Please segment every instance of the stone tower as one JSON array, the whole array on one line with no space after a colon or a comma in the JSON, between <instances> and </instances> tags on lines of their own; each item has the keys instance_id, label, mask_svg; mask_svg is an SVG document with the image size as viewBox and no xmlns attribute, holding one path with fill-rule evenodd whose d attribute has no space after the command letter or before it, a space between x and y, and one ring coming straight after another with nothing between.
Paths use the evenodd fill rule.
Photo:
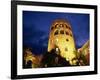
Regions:
<instances>
[{"instance_id":1,"label":"stone tower","mask_svg":"<svg viewBox=\"0 0 100 80\"><path fill-rule=\"evenodd\" d=\"M59 54L61 57L66 58L66 60L70 62L70 64L72 64L73 66L72 59L74 59L76 57L74 53L76 51L74 39L71 27L69 23L65 20L61 19L58 19L56 20L52 23L50 32L49 36L48 47L48 52L49 52L53 49L55 49L58 55Z\"/></svg>"}]
</instances>

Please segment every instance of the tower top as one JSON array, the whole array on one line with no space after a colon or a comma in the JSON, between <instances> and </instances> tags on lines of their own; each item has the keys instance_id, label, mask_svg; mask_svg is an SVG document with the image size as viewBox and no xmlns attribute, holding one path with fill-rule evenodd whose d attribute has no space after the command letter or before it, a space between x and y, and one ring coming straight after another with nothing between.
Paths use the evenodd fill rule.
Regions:
<instances>
[{"instance_id":1,"label":"tower top","mask_svg":"<svg viewBox=\"0 0 100 80\"><path fill-rule=\"evenodd\" d=\"M67 20L63 19L57 19L53 21L51 28L51 30L55 28L56 28L67 26L65 27L71 29L71 25L70 24Z\"/></svg>"},{"instance_id":2,"label":"tower top","mask_svg":"<svg viewBox=\"0 0 100 80\"><path fill-rule=\"evenodd\" d=\"M53 21L54 23L57 22L65 22L69 23L67 20L63 19L59 18L61 19L57 19Z\"/></svg>"}]
</instances>

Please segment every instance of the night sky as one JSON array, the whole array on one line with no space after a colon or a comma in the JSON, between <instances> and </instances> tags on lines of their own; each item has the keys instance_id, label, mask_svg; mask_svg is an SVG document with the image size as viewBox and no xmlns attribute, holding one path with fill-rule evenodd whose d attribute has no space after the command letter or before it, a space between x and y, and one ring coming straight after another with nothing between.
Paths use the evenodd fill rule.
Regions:
<instances>
[{"instance_id":1,"label":"night sky","mask_svg":"<svg viewBox=\"0 0 100 80\"><path fill-rule=\"evenodd\" d=\"M41 54L46 52L47 51L48 43L49 34L51 25L54 20L59 19L64 19L68 21L69 21L70 25L71 25L75 41L76 47L76 48L80 48L88 39L89 41L89 14L75 13L64 13L48 12L38 12L34 11L36 12L32 11L23 11L23 47L30 47L32 48L32 52L35 54Z\"/></svg>"}]
</instances>

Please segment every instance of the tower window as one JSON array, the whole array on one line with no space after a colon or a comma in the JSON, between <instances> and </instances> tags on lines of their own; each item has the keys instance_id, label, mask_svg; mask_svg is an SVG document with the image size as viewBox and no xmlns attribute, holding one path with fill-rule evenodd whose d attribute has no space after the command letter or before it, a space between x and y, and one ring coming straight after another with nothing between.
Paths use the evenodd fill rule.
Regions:
<instances>
[{"instance_id":1,"label":"tower window","mask_svg":"<svg viewBox=\"0 0 100 80\"><path fill-rule=\"evenodd\" d=\"M57 25L56 23L55 28L57 28L58 24Z\"/></svg>"},{"instance_id":2,"label":"tower window","mask_svg":"<svg viewBox=\"0 0 100 80\"><path fill-rule=\"evenodd\" d=\"M53 28L55 27L51 27L51 30L55 29Z\"/></svg>"},{"instance_id":3,"label":"tower window","mask_svg":"<svg viewBox=\"0 0 100 80\"><path fill-rule=\"evenodd\" d=\"M71 30L70 26L69 29Z\"/></svg>"},{"instance_id":4,"label":"tower window","mask_svg":"<svg viewBox=\"0 0 100 80\"><path fill-rule=\"evenodd\" d=\"M66 35L69 35L68 31L67 33L66 31Z\"/></svg>"},{"instance_id":5,"label":"tower window","mask_svg":"<svg viewBox=\"0 0 100 80\"><path fill-rule=\"evenodd\" d=\"M66 27L67 28L68 28L67 24Z\"/></svg>"},{"instance_id":6,"label":"tower window","mask_svg":"<svg viewBox=\"0 0 100 80\"><path fill-rule=\"evenodd\" d=\"M66 41L69 41L69 39L66 39Z\"/></svg>"},{"instance_id":7,"label":"tower window","mask_svg":"<svg viewBox=\"0 0 100 80\"><path fill-rule=\"evenodd\" d=\"M62 30L61 29L60 34L64 34L64 30Z\"/></svg>"},{"instance_id":8,"label":"tower window","mask_svg":"<svg viewBox=\"0 0 100 80\"><path fill-rule=\"evenodd\" d=\"M61 27L64 27L64 25L62 24L58 25Z\"/></svg>"},{"instance_id":9,"label":"tower window","mask_svg":"<svg viewBox=\"0 0 100 80\"><path fill-rule=\"evenodd\" d=\"M72 29L70 27L66 25L66 29L67 27L70 31Z\"/></svg>"},{"instance_id":10,"label":"tower window","mask_svg":"<svg viewBox=\"0 0 100 80\"><path fill-rule=\"evenodd\" d=\"M58 35L58 30L56 30L54 34L54 35Z\"/></svg>"}]
</instances>

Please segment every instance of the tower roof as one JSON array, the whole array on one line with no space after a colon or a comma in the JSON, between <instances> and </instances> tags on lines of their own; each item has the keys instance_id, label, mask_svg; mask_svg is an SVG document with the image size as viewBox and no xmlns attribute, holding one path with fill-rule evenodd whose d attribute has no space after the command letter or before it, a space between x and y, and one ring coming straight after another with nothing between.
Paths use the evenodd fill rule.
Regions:
<instances>
[{"instance_id":1,"label":"tower roof","mask_svg":"<svg viewBox=\"0 0 100 80\"><path fill-rule=\"evenodd\" d=\"M52 25L56 24L54 23L58 23L62 22L67 24L70 25L68 21L64 19L57 19L55 20L54 20Z\"/></svg>"},{"instance_id":2,"label":"tower roof","mask_svg":"<svg viewBox=\"0 0 100 80\"><path fill-rule=\"evenodd\" d=\"M67 28L71 29L71 25L70 24L67 20L63 19L57 19L53 21L51 28L51 30L55 28L59 27L61 27L56 25L62 25L62 24L66 25ZM58 27L56 27L56 26L57 26Z\"/></svg>"}]
</instances>

